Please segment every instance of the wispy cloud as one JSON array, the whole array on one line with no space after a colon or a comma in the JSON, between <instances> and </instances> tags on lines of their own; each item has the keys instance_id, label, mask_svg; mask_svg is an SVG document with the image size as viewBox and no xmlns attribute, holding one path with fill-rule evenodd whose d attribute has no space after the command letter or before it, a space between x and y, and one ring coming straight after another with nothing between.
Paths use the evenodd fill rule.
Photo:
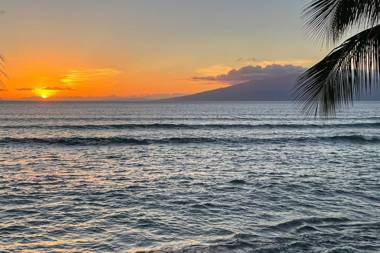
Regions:
<instances>
[{"instance_id":1,"label":"wispy cloud","mask_svg":"<svg viewBox=\"0 0 380 253\"><path fill-rule=\"evenodd\" d=\"M222 74L227 72L234 68L232 68L228 66L222 65L214 65L209 67L201 69L197 71L199 75L204 76L214 76Z\"/></svg>"},{"instance_id":2,"label":"wispy cloud","mask_svg":"<svg viewBox=\"0 0 380 253\"><path fill-rule=\"evenodd\" d=\"M31 91L34 89L32 88L18 88L15 90L20 91Z\"/></svg>"},{"instance_id":3,"label":"wispy cloud","mask_svg":"<svg viewBox=\"0 0 380 253\"><path fill-rule=\"evenodd\" d=\"M30 85L33 87L24 87L16 88L15 90L22 92L45 93L56 94L62 91L74 91L76 84L107 78L111 78L121 73L119 70L111 68L97 68L95 69L76 69L68 71L63 77L54 80L44 79L33 85Z\"/></svg>"},{"instance_id":4,"label":"wispy cloud","mask_svg":"<svg viewBox=\"0 0 380 253\"><path fill-rule=\"evenodd\" d=\"M32 88L26 87L18 88L15 90L20 91L35 91L36 89L40 90L53 91L68 91L75 90L71 87L63 86L41 86L43 87Z\"/></svg>"},{"instance_id":5,"label":"wispy cloud","mask_svg":"<svg viewBox=\"0 0 380 253\"><path fill-rule=\"evenodd\" d=\"M259 66L264 67L272 65L291 65L298 66L306 68L309 67L315 63L313 60L303 59L292 59L288 60L256 60L254 63L254 64Z\"/></svg>"},{"instance_id":6,"label":"wispy cloud","mask_svg":"<svg viewBox=\"0 0 380 253\"><path fill-rule=\"evenodd\" d=\"M278 60L274 60L262 59L255 57L238 57L235 62L239 64L252 65L257 65L263 67L265 67L271 65L293 65L297 66L308 67L316 63L312 60L308 59L296 59Z\"/></svg>"},{"instance_id":7,"label":"wispy cloud","mask_svg":"<svg viewBox=\"0 0 380 253\"><path fill-rule=\"evenodd\" d=\"M287 65L274 64L263 67L258 64L254 66L250 65L235 69L232 69L227 72L223 74L216 75L200 76L196 76L191 79L198 81L214 81L232 84L246 81L255 80L260 80L265 78L283 75L290 74L301 74L305 69L304 67L292 65Z\"/></svg>"},{"instance_id":8,"label":"wispy cloud","mask_svg":"<svg viewBox=\"0 0 380 253\"><path fill-rule=\"evenodd\" d=\"M236 62L255 62L260 61L255 57L238 57L240 58L236 59Z\"/></svg>"},{"instance_id":9,"label":"wispy cloud","mask_svg":"<svg viewBox=\"0 0 380 253\"><path fill-rule=\"evenodd\" d=\"M75 90L71 87L65 87L55 86L49 87L49 86L47 87L46 87L41 88L45 90L60 91L70 91Z\"/></svg>"},{"instance_id":10,"label":"wispy cloud","mask_svg":"<svg viewBox=\"0 0 380 253\"><path fill-rule=\"evenodd\" d=\"M186 93L159 93L155 94L138 95L126 96L111 95L97 96L56 96L55 95L54 100L63 101L147 101L164 99L186 95ZM41 96L32 96L23 98L24 99L36 100L40 100Z\"/></svg>"},{"instance_id":11,"label":"wispy cloud","mask_svg":"<svg viewBox=\"0 0 380 253\"><path fill-rule=\"evenodd\" d=\"M120 74L121 72L122 71L116 69L110 68L100 68L98 69L78 69L69 71L61 80L60 78L60 82L66 84L71 84L81 82L90 81L96 79L113 77Z\"/></svg>"}]
</instances>

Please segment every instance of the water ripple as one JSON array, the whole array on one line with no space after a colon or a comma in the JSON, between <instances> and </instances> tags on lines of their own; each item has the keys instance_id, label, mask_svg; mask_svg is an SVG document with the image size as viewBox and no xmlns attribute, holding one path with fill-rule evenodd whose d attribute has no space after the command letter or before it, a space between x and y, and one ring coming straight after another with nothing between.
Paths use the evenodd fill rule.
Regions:
<instances>
[{"instance_id":1,"label":"water ripple","mask_svg":"<svg viewBox=\"0 0 380 253\"><path fill-rule=\"evenodd\" d=\"M1 103L0 116L3 125L0 130L0 252L249 252L300 252L332 253L339 252L380 252L380 169L380 133L378 127L379 104L365 105L328 123L301 118L289 104L216 104L202 105L96 104L96 110L93 106L71 103L45 105ZM23 128L31 124L35 128Z\"/></svg>"}]
</instances>

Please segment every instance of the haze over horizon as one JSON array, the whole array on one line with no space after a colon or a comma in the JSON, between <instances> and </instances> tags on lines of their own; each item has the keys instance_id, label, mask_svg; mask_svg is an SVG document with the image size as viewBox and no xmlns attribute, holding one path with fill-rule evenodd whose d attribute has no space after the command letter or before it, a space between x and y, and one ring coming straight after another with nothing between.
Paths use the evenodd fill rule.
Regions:
<instances>
[{"instance_id":1,"label":"haze over horizon","mask_svg":"<svg viewBox=\"0 0 380 253\"><path fill-rule=\"evenodd\" d=\"M80 1L36 0L23 1L19 0L4 0L1 5L0 26L3 36L0 51L5 58L5 70L9 77L0 87L0 99L46 99L53 100L127 98L162 98L196 93L228 86L247 81L269 77L282 73L292 73L315 63L327 51L322 47L310 47L310 41L305 34L300 14L305 2L298 0L281 1L267 0L233 2L225 0L215 2L210 0L181 2L170 0L149 1L145 0Z\"/></svg>"}]
</instances>

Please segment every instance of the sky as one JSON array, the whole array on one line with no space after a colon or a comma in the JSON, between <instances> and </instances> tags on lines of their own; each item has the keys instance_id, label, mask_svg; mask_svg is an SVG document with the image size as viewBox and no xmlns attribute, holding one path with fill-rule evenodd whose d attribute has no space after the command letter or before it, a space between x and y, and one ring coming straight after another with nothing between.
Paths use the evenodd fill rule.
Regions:
<instances>
[{"instance_id":1,"label":"sky","mask_svg":"<svg viewBox=\"0 0 380 253\"><path fill-rule=\"evenodd\" d=\"M303 26L302 11L306 1L300 0L106 0L2 0L0 6L0 26L1 34L0 51L4 58L4 69L7 75L0 86L0 99L103 99L126 98L157 98L188 94L232 85L245 79L235 75L251 70L255 70L247 76L255 75L258 70L271 73L272 69L284 71L311 66L326 53L326 49L308 37ZM235 78L223 78L233 73Z\"/></svg>"}]
</instances>

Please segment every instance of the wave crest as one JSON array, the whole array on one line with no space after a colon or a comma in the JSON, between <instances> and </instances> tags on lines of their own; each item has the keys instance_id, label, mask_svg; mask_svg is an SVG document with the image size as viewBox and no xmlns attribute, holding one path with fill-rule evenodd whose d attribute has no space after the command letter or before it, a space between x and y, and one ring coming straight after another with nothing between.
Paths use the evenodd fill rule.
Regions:
<instances>
[{"instance_id":1,"label":"wave crest","mask_svg":"<svg viewBox=\"0 0 380 253\"><path fill-rule=\"evenodd\" d=\"M266 144L270 143L275 144L288 143L293 143L297 142L302 143L329 142L342 142L362 144L375 144L380 143L380 137L374 136L352 135L343 135L339 136L320 136L308 137L288 138L284 137L276 138L220 138L198 137L176 137L156 139L148 139L146 138L142 139L116 136L112 137L67 137L45 138L20 138L6 137L0 139L0 144L4 145L7 144L36 144L59 145L84 145L88 146L95 145L139 145L162 144L188 144L201 143L205 144L209 143L222 144L236 143L237 144Z\"/></svg>"},{"instance_id":2,"label":"wave crest","mask_svg":"<svg viewBox=\"0 0 380 253\"><path fill-rule=\"evenodd\" d=\"M277 123L255 124L228 124L222 123L212 124L195 124L173 123L138 123L116 124L83 124L45 125L6 125L0 126L0 128L7 129L20 129L24 128L45 129L56 129L89 130L130 129L315 129L338 128L375 128L380 127L380 122L372 122L366 123L360 122L362 123L350 123L328 124L313 124Z\"/></svg>"}]
</instances>

